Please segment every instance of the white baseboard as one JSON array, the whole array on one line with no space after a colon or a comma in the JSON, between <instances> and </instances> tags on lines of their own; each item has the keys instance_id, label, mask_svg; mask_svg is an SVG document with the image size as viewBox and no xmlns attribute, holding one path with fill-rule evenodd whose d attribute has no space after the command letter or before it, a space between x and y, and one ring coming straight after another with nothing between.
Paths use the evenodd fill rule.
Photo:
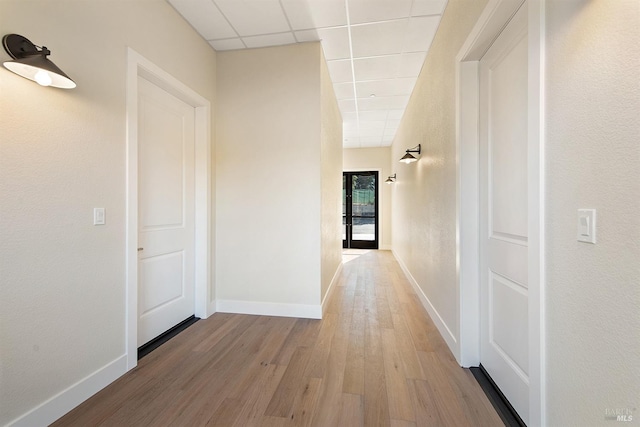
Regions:
<instances>
[{"instance_id":1,"label":"white baseboard","mask_svg":"<svg viewBox=\"0 0 640 427\"><path fill-rule=\"evenodd\" d=\"M329 299L332 293L336 286L335 285L338 281L340 277L340 273L342 272L343 266L342 261L338 266L334 275L331 281L328 289L323 299L321 305L322 309L322 314L324 315L326 309L326 305L325 304Z\"/></svg>"},{"instance_id":2,"label":"white baseboard","mask_svg":"<svg viewBox=\"0 0 640 427\"><path fill-rule=\"evenodd\" d=\"M392 249L391 245L381 245L379 248L379 250L386 250L391 251Z\"/></svg>"},{"instance_id":3,"label":"white baseboard","mask_svg":"<svg viewBox=\"0 0 640 427\"><path fill-rule=\"evenodd\" d=\"M458 349L457 340L455 336L448 327L436 309L420 287L402 260L395 251L392 251L393 255L398 262L405 275L411 284L419 298L423 306L436 326L440 334L443 338L454 355L458 358Z\"/></svg>"},{"instance_id":4,"label":"white baseboard","mask_svg":"<svg viewBox=\"0 0 640 427\"><path fill-rule=\"evenodd\" d=\"M13 427L22 427L45 426L49 425L73 409L77 406L127 372L126 354L110 363L79 381L51 398L30 411L9 423L8 426Z\"/></svg>"},{"instance_id":5,"label":"white baseboard","mask_svg":"<svg viewBox=\"0 0 640 427\"><path fill-rule=\"evenodd\" d=\"M260 315L286 317L294 317L316 319L322 319L322 309L321 305L290 304L282 303L232 300L222 300L218 299L216 302L216 312L243 314Z\"/></svg>"}]
</instances>

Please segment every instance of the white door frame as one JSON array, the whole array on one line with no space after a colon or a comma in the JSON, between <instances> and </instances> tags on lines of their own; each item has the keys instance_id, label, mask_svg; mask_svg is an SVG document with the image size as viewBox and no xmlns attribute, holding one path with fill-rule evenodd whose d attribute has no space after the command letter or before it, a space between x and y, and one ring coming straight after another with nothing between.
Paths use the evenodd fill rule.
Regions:
<instances>
[{"instance_id":1,"label":"white door frame","mask_svg":"<svg viewBox=\"0 0 640 427\"><path fill-rule=\"evenodd\" d=\"M456 235L457 294L459 319L459 337L456 358L462 367L479 366L480 359L479 205L479 61L525 0L490 0L456 57L456 186L457 190ZM529 42L528 73L528 128L529 150L528 154L529 234L528 276L529 290L529 333L530 425L541 426L546 425L545 402L545 326L544 223L544 40L544 14L545 0L528 0L528 36Z\"/></svg>"},{"instance_id":2,"label":"white door frame","mask_svg":"<svg viewBox=\"0 0 640 427\"><path fill-rule=\"evenodd\" d=\"M211 226L211 157L210 128L211 106L209 101L157 66L132 49L128 48L126 104L127 135L126 224L126 343L127 371L137 366L138 285L138 257L137 253L138 241L138 77L143 77L195 108L195 274L195 315L204 319L215 312L215 302L212 302L210 256Z\"/></svg>"}]
</instances>

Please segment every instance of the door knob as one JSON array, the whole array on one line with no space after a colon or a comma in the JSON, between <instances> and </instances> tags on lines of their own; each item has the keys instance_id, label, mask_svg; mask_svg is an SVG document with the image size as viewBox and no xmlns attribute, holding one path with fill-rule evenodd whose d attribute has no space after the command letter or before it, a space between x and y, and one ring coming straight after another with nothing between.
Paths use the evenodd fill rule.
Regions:
<instances>
[{"instance_id":1,"label":"door knob","mask_svg":"<svg viewBox=\"0 0 640 427\"><path fill-rule=\"evenodd\" d=\"M137 248L138 253L139 252L144 250L142 249L144 248L141 247Z\"/></svg>"}]
</instances>

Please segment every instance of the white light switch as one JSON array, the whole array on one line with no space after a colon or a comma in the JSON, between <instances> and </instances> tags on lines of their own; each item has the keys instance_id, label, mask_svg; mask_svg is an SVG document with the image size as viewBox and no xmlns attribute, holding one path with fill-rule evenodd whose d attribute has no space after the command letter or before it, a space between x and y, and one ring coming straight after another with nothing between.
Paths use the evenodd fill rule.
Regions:
<instances>
[{"instance_id":1,"label":"white light switch","mask_svg":"<svg viewBox=\"0 0 640 427\"><path fill-rule=\"evenodd\" d=\"M105 208L94 208L94 213L93 224L96 225L103 225L106 223L105 214Z\"/></svg>"},{"instance_id":2,"label":"white light switch","mask_svg":"<svg viewBox=\"0 0 640 427\"><path fill-rule=\"evenodd\" d=\"M578 225L577 240L583 242L596 244L596 209L578 209Z\"/></svg>"}]
</instances>

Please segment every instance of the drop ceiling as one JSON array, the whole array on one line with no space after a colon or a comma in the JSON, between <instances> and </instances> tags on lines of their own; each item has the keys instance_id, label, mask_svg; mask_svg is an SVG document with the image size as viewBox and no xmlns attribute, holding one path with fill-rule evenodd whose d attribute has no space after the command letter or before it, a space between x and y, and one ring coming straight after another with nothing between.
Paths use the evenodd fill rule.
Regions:
<instances>
[{"instance_id":1,"label":"drop ceiling","mask_svg":"<svg viewBox=\"0 0 640 427\"><path fill-rule=\"evenodd\" d=\"M315 41L321 42L343 119L344 148L390 146L437 28L447 0L167 0L217 51L265 47Z\"/></svg>"}]
</instances>

